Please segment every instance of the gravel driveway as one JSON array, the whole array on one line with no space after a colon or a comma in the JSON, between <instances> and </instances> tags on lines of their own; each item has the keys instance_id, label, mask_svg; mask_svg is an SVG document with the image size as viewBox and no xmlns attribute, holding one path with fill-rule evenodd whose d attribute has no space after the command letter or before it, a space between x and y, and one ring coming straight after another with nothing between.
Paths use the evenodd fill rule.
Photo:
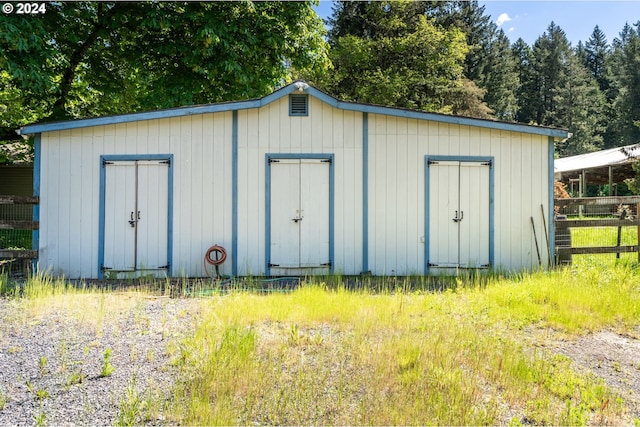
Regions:
<instances>
[{"instance_id":1,"label":"gravel driveway","mask_svg":"<svg viewBox=\"0 0 640 427\"><path fill-rule=\"evenodd\" d=\"M121 312L108 314L98 326L67 317L55 311L31 318L21 318L20 310L15 300L0 299L0 407L4 400L4 407L0 412L0 425L112 425L117 423L119 414L134 417L144 412L151 417L150 424L171 423L163 418L161 408L145 408L143 401L146 396L156 396L148 401L161 403L174 383L177 372L170 364L170 354L180 336L193 329L195 300L139 297L140 301ZM102 375L106 349L112 354L108 360L114 371L108 376ZM119 423L139 422L134 419L124 420ZM129 413L120 409L127 408Z\"/></svg>"}]
</instances>

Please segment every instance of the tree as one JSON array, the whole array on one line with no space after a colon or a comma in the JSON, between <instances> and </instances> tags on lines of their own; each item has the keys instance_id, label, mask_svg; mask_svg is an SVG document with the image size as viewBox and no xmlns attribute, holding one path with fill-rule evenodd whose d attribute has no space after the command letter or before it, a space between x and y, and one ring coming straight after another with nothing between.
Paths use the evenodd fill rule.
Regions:
<instances>
[{"instance_id":1,"label":"tree","mask_svg":"<svg viewBox=\"0 0 640 427\"><path fill-rule=\"evenodd\" d=\"M520 37L512 46L512 55L516 63L516 68L519 84L516 90L517 106L516 121L523 123L535 123L540 102L538 92L540 84L538 75L534 69L534 61L533 52L530 46Z\"/></svg>"},{"instance_id":2,"label":"tree","mask_svg":"<svg viewBox=\"0 0 640 427\"><path fill-rule=\"evenodd\" d=\"M618 38L614 39L612 52L609 59L607 68L611 82L608 93L612 103L611 113L612 117L609 123L607 135L608 141L611 146L622 146L640 142L640 21L633 26L625 25Z\"/></svg>"},{"instance_id":3,"label":"tree","mask_svg":"<svg viewBox=\"0 0 640 427\"><path fill-rule=\"evenodd\" d=\"M310 2L241 2L53 2L47 4L47 13L38 16L0 15L0 48L4 53L0 60L1 96L12 96L20 101L20 109L35 114L39 120L54 120L171 107L188 104L215 102L263 96L297 75L318 73L329 66L324 28ZM5 137L20 122L12 118L3 124Z\"/></svg>"},{"instance_id":4,"label":"tree","mask_svg":"<svg viewBox=\"0 0 640 427\"><path fill-rule=\"evenodd\" d=\"M320 83L323 88L337 97L348 100L431 111L472 115L479 117L489 117L490 110L481 101L484 92L472 82L464 78L464 62L468 49L463 32L456 28L445 29L434 24L425 14L426 2L345 2L337 3L329 21L333 26L328 38L332 48L330 54L335 69Z\"/></svg>"},{"instance_id":5,"label":"tree","mask_svg":"<svg viewBox=\"0 0 640 427\"><path fill-rule=\"evenodd\" d=\"M552 21L546 32L535 41L533 48L533 71L537 78L537 94L538 98L536 103L537 109L534 123L541 125L554 125L554 120L556 116L558 87L565 85L566 71L566 65L571 52L570 45L563 30Z\"/></svg>"},{"instance_id":6,"label":"tree","mask_svg":"<svg viewBox=\"0 0 640 427\"><path fill-rule=\"evenodd\" d=\"M493 115L500 120L509 121L516 121L518 108L516 93L520 83L516 59L509 44L509 40L502 30L495 29L491 39L486 48L486 55L482 67L482 71L477 78L476 83L486 91L484 99L489 108L493 109Z\"/></svg>"},{"instance_id":7,"label":"tree","mask_svg":"<svg viewBox=\"0 0 640 427\"><path fill-rule=\"evenodd\" d=\"M557 109L553 113L552 123L556 126L567 128L572 133L572 137L560 144L556 145L556 152L560 157L575 155L599 150L603 148L603 135L606 128L605 114L606 110L606 100L595 79L584 66L577 55L571 55L567 58L566 71L564 83L556 88Z\"/></svg>"},{"instance_id":8,"label":"tree","mask_svg":"<svg viewBox=\"0 0 640 427\"><path fill-rule=\"evenodd\" d=\"M584 46L585 56L585 64L588 69L596 80L601 90L605 92L608 88L609 84L606 74L605 64L608 54L609 47L604 32L596 25L589 39Z\"/></svg>"}]
</instances>

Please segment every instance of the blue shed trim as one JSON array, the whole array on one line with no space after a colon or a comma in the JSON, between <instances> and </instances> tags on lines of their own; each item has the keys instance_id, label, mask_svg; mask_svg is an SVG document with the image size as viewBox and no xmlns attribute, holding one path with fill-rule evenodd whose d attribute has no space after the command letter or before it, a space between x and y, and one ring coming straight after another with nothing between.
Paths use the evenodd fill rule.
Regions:
<instances>
[{"instance_id":1,"label":"blue shed trim","mask_svg":"<svg viewBox=\"0 0 640 427\"><path fill-rule=\"evenodd\" d=\"M551 260L549 260L549 265L552 266L555 264L555 229L554 206L554 185L555 181L554 172L554 162L555 154L554 139L549 136L548 145L548 169L549 189L547 213L548 219L549 249L550 247Z\"/></svg>"},{"instance_id":2,"label":"blue shed trim","mask_svg":"<svg viewBox=\"0 0 640 427\"><path fill-rule=\"evenodd\" d=\"M58 122L27 125L17 130L19 135L28 135L36 133L131 122L133 121L150 120L201 114L229 111L262 107L294 92L306 93L338 109L385 115L454 124L541 135L560 138L566 138L570 135L567 130L552 128L449 115L397 108L341 101L328 95L321 91L302 82L294 82L262 98L250 100L183 107L154 111Z\"/></svg>"},{"instance_id":3,"label":"blue shed trim","mask_svg":"<svg viewBox=\"0 0 640 427\"><path fill-rule=\"evenodd\" d=\"M98 279L104 279L102 268L104 261L105 218L106 176L106 170L104 166L104 162L147 160L168 161L168 214L167 229L168 233L167 240L167 257L169 268L167 272L169 276L173 276L173 176L173 154L134 154L132 155L100 155L99 207L98 262Z\"/></svg>"},{"instance_id":4,"label":"blue shed trim","mask_svg":"<svg viewBox=\"0 0 640 427\"><path fill-rule=\"evenodd\" d=\"M330 161L329 166L329 258L331 265L329 271L333 272L335 267L334 246L334 231L335 227L334 214L335 187L334 164L335 155L332 153L266 153L265 156L265 275L270 276L271 242L271 177L270 160L275 159L321 159Z\"/></svg>"},{"instance_id":5,"label":"blue shed trim","mask_svg":"<svg viewBox=\"0 0 640 427\"><path fill-rule=\"evenodd\" d=\"M429 246L430 226L430 217L429 164L430 161L448 161L471 162L490 162L489 179L489 263L491 267L495 266L495 253L494 249L495 245L494 241L495 229L495 202L495 158L492 156L455 156L425 155L425 198L424 202L425 210L424 221L425 239L424 268L424 275L429 274L430 244Z\"/></svg>"},{"instance_id":6,"label":"blue shed trim","mask_svg":"<svg viewBox=\"0 0 640 427\"><path fill-rule=\"evenodd\" d=\"M232 245L231 249L232 263L232 275L237 277L238 257L238 175L238 112L233 110L232 119L232 201Z\"/></svg>"},{"instance_id":7,"label":"blue shed trim","mask_svg":"<svg viewBox=\"0 0 640 427\"><path fill-rule=\"evenodd\" d=\"M33 195L40 198L41 170L41 134L39 133L35 135L34 142L34 160L33 183ZM32 250L39 250L39 227L32 231ZM33 221L39 222L40 218L40 208L39 203L33 206L32 213ZM32 271L36 272L38 267L39 256L33 261Z\"/></svg>"},{"instance_id":8,"label":"blue shed trim","mask_svg":"<svg viewBox=\"0 0 640 427\"><path fill-rule=\"evenodd\" d=\"M369 179L368 174L369 160L368 147L368 113L364 112L363 115L363 148L362 159L363 177L362 175L363 183L363 192L362 231L363 234L362 239L362 272L365 273L369 271L369 267L368 252L369 248L368 235L369 222L368 207L369 203L368 196Z\"/></svg>"}]
</instances>

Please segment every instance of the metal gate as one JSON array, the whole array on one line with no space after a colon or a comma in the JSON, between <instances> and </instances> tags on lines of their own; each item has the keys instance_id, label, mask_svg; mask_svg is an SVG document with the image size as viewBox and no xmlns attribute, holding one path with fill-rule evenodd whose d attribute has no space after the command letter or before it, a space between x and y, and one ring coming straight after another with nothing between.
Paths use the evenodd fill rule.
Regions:
<instances>
[{"instance_id":1,"label":"metal gate","mask_svg":"<svg viewBox=\"0 0 640 427\"><path fill-rule=\"evenodd\" d=\"M426 222L428 241L426 255L427 268L488 268L491 264L491 239L490 235L491 201L490 195L492 160L484 158L461 159L430 157L427 161L427 195Z\"/></svg>"},{"instance_id":2,"label":"metal gate","mask_svg":"<svg viewBox=\"0 0 640 427\"><path fill-rule=\"evenodd\" d=\"M267 274L277 275L290 274L315 274L329 271L332 266L331 233L331 171L331 157L320 156L312 158L268 158L267 239Z\"/></svg>"},{"instance_id":3,"label":"metal gate","mask_svg":"<svg viewBox=\"0 0 640 427\"><path fill-rule=\"evenodd\" d=\"M100 274L108 278L138 277L142 275L167 276L170 266L170 159L121 159L114 156L102 160L101 189L101 232Z\"/></svg>"}]
</instances>

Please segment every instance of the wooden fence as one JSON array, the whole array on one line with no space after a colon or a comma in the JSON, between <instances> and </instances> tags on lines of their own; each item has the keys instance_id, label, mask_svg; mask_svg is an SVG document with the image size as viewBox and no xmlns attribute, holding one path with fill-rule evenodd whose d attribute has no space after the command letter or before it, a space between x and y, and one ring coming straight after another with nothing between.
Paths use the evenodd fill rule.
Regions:
<instances>
[{"instance_id":1,"label":"wooden fence","mask_svg":"<svg viewBox=\"0 0 640 427\"><path fill-rule=\"evenodd\" d=\"M638 215L640 211L640 196L633 196L615 197L600 197L555 199L554 204L556 208L556 242L555 249L558 264L571 263L571 255L590 254L597 254L616 253L618 258L621 253L627 253L634 252L638 253L638 259L640 263L640 221ZM612 246L576 246L572 242L570 230L574 228L583 228L586 227L617 227L617 244ZM637 242L633 245L621 245L622 228L630 226L636 227L637 233ZM590 218L584 213L595 207L598 209L592 209L596 214L597 218Z\"/></svg>"},{"instance_id":2,"label":"wooden fence","mask_svg":"<svg viewBox=\"0 0 640 427\"><path fill-rule=\"evenodd\" d=\"M14 210L8 209L13 205L27 205L33 207L39 203L39 197L26 196L0 195L0 207L3 213L0 217L0 231L7 230L28 230L33 231L39 229L39 223L30 219L26 219L24 214L17 215ZM38 255L38 251L33 249L21 248L14 248L9 242L9 248L0 247L0 268L9 265L12 271L11 265L15 263L19 264L22 271L26 273L32 260L37 259Z\"/></svg>"}]
</instances>

